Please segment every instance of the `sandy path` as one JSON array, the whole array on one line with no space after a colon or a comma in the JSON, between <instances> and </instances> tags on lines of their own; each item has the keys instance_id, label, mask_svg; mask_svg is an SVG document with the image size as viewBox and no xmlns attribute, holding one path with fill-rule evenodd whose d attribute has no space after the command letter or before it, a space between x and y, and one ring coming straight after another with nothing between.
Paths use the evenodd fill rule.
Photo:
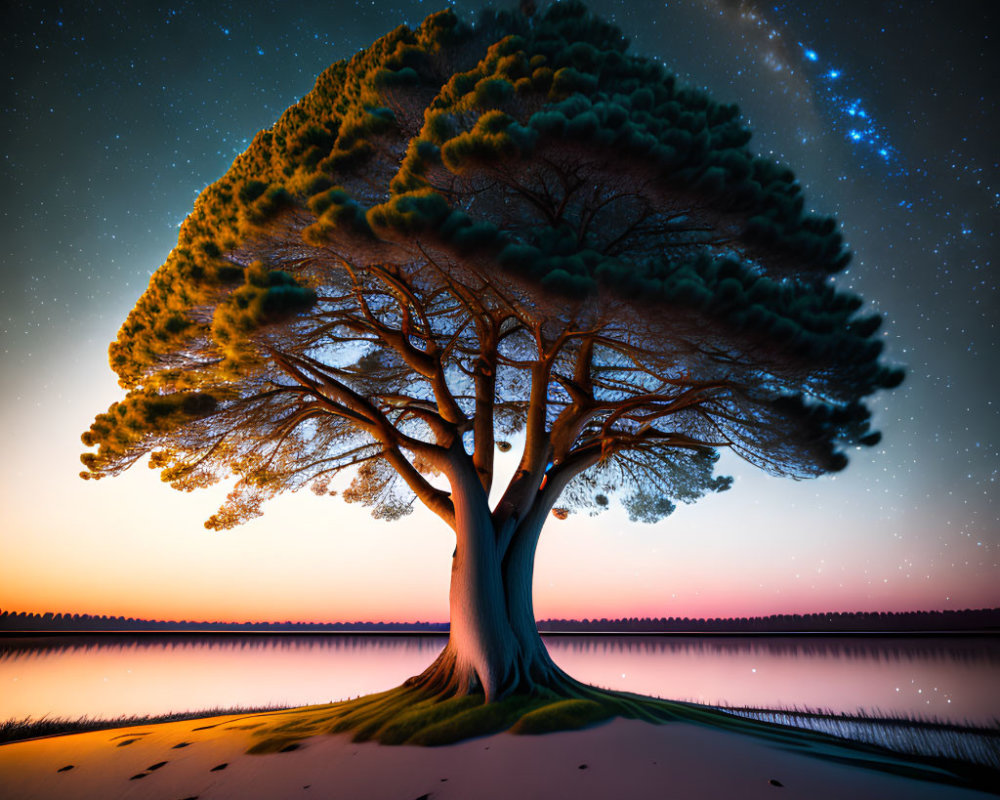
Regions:
<instances>
[{"instance_id":1,"label":"sandy path","mask_svg":"<svg viewBox=\"0 0 1000 800\"><path fill-rule=\"evenodd\" d=\"M188 800L321 798L328 800L528 800L547 798L656 800L703 798L843 800L937 800L987 798L995 796L838 764L783 749L753 738L686 723L658 725L620 719L586 730L538 736L495 735L438 748L352 743L346 735L321 736L306 740L294 751L265 755L246 755L251 735L240 727L254 722L243 715L61 736L0 746L0 794L7 800L114 800L118 798L153 798L157 800Z\"/></svg>"}]
</instances>

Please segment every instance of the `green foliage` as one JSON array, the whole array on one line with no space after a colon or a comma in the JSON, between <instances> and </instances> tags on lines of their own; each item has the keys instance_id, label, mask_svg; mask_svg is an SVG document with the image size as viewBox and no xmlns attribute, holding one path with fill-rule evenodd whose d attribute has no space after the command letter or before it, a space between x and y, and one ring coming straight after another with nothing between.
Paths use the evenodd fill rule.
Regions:
<instances>
[{"instance_id":1,"label":"green foliage","mask_svg":"<svg viewBox=\"0 0 1000 800\"><path fill-rule=\"evenodd\" d=\"M181 391L165 394L148 391L134 391L123 400L112 404L108 411L96 417L89 430L82 435L82 442L89 447L97 447L97 453L85 453L81 459L89 471L80 474L85 478L99 478L104 474L100 467L109 462L126 461L120 469L133 463L136 445L150 437L166 434L194 420L213 414L218 400L210 394L193 391Z\"/></svg>"},{"instance_id":2,"label":"green foliage","mask_svg":"<svg viewBox=\"0 0 1000 800\"><path fill-rule=\"evenodd\" d=\"M305 242L320 247L338 231L365 236L372 234L363 208L343 187L333 187L326 190L312 194L308 203L310 209L316 217L316 221L304 230L302 235Z\"/></svg>"},{"instance_id":3,"label":"green foliage","mask_svg":"<svg viewBox=\"0 0 1000 800\"><path fill-rule=\"evenodd\" d=\"M243 204L242 211L242 221L251 231L253 227L262 226L279 214L283 210L294 206L295 202L292 196L285 187L278 185L265 186L258 192L263 182L257 181L252 183L252 191L247 192L241 191L240 197ZM244 197L252 197L252 200L244 200ZM251 187L249 183L244 189Z\"/></svg>"},{"instance_id":4,"label":"green foliage","mask_svg":"<svg viewBox=\"0 0 1000 800\"><path fill-rule=\"evenodd\" d=\"M879 316L860 313L861 299L834 287L829 278L850 260L835 219L806 213L802 189L790 169L754 154L737 107L680 84L661 65L630 52L622 32L572 0L529 16L513 11L485 11L474 28L449 11L433 14L414 30L402 26L318 76L314 89L258 135L225 175L202 192L180 230L178 242L123 325L108 357L129 397L98 418L85 440L99 451L84 458L92 474L119 469L209 411L184 411L189 396L214 397L237 430L240 406L261 395L273 343L308 329L318 338L333 314L332 299L370 288L331 274L343 263L405 270L456 265L515 295L528 314L534 305L571 314L612 306L668 340L673 330L709 332L718 353L731 354L758 378L735 393L760 425L798 442L799 450L741 431L740 453L775 471L810 475L842 467L844 447L875 443L863 397L898 384L903 374L880 363ZM634 469L661 475L662 489L626 495L631 516L656 519L707 491L722 491L700 451L664 462L651 457ZM278 468L261 457L248 436L221 452L238 474L255 474L260 497L280 483ZM381 365L378 380L357 370L346 375L371 393L403 385L407 361ZM313 419L309 410L261 401L255 406L275 437L285 436L279 420ZM575 493L570 508L589 508L609 490L606 475ZM313 428L288 444L359 442L331 422L329 439L315 438ZM165 478L183 484L183 458L164 457ZM409 507L395 497L379 506L391 518ZM354 499L381 497L384 484L373 480ZM163 452L195 452L194 439L171 443ZM703 435L713 443L733 430Z\"/></svg>"},{"instance_id":5,"label":"green foliage","mask_svg":"<svg viewBox=\"0 0 1000 800\"><path fill-rule=\"evenodd\" d=\"M233 361L238 362L248 357L250 349L247 345L247 336L265 325L277 323L286 318L311 307L317 298L312 288L301 286L289 273L279 270L269 270L262 261L256 261L247 268L243 285L231 293L216 308L212 326L212 335L223 353Z\"/></svg>"},{"instance_id":6,"label":"green foliage","mask_svg":"<svg viewBox=\"0 0 1000 800\"><path fill-rule=\"evenodd\" d=\"M438 193L429 188L396 196L391 201L368 210L368 223L374 229L381 231L387 230L404 235L410 235L438 228L449 216L451 212L446 199Z\"/></svg>"},{"instance_id":7,"label":"green foliage","mask_svg":"<svg viewBox=\"0 0 1000 800\"><path fill-rule=\"evenodd\" d=\"M131 386L159 354L176 348L178 334L201 335L197 325L179 325L178 308L166 308L179 292L188 292L193 303L233 280L236 267L217 264L220 255L242 240L259 234L285 208L309 209L317 219L305 229L304 239L311 244L326 242L339 228L366 235L369 222L384 234L436 230L465 249L497 249L499 262L537 279L549 290L579 297L603 286L621 287L628 294L648 296L651 280L663 299L706 304L713 288L692 277L681 262L652 265L597 256L591 251L563 252L543 229L521 238L500 234L493 220L453 217L443 196L431 190L423 176L430 158L457 173L531 157L537 144L576 140L642 159L646 168L747 218L742 236L749 246L778 248L836 270L846 263L841 241L831 222L802 216L799 190L791 173L750 155L745 146L750 133L738 125L736 106L716 104L700 92L682 89L657 65L626 53L626 43L618 29L591 15L581 3L553 4L530 28L518 15L502 14L486 20L478 41L487 33L498 37L473 69L450 76L439 73L435 55L459 44L466 46L473 34L450 12L431 15L416 32L401 27L346 63L340 61L320 76L313 92L286 112L273 130L262 132L225 177L205 191L184 228L178 248L163 268L164 288L155 280L124 327L111 357L125 384ZM377 140L400 134L389 97L397 87L441 87L429 108L424 132L410 140L405 163L392 182L393 198L370 209L347 179L334 188L337 174L356 174L378 158ZM250 321L264 316L243 314L239 324L213 325L214 330L230 337L219 344L229 348L234 328L249 335ZM511 112L523 96L539 96L543 107L526 117ZM203 249L190 249L187 243L207 235ZM237 207L224 198L235 194ZM158 330L161 342L148 340Z\"/></svg>"},{"instance_id":8,"label":"green foliage","mask_svg":"<svg viewBox=\"0 0 1000 800\"><path fill-rule=\"evenodd\" d=\"M468 168L525 155L530 152L537 137L533 131L518 124L512 117L501 111L493 111L482 114L473 128L469 131L458 134L446 142L440 151L441 160L447 168L460 174Z\"/></svg>"}]
</instances>

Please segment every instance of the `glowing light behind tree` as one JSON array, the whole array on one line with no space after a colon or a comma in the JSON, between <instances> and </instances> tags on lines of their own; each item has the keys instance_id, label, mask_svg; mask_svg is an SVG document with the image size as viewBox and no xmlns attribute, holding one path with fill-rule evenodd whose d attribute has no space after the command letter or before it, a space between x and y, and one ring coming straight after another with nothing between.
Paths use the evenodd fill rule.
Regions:
<instances>
[{"instance_id":1,"label":"glowing light behind tree","mask_svg":"<svg viewBox=\"0 0 1000 800\"><path fill-rule=\"evenodd\" d=\"M531 600L532 562L548 512L599 511L617 494L635 520L654 521L730 481L712 474L718 448L728 448L771 473L805 478L844 467L843 447L876 443L863 398L899 383L901 372L881 365L876 316L858 316L860 298L834 289L829 277L849 262L834 219L804 215L801 191L790 170L752 155L737 110L677 83L654 62L630 55L620 32L571 2L534 17L503 12L470 29L449 12L432 15L417 30L399 28L347 62L335 64L200 197L165 265L156 273L111 348L111 361L129 395L98 418L83 440L99 449L83 457L90 477L118 473L148 453L166 482L189 490L237 475L236 488L208 526L229 527L257 515L269 496L308 485L321 494L341 469L357 470L345 499L370 505L376 517L397 518L418 498L456 530L449 647L423 680L438 692L484 690L488 699L533 684L563 682L536 635ZM495 451L518 431L525 437L518 470L494 507L489 506Z\"/></svg>"}]
</instances>

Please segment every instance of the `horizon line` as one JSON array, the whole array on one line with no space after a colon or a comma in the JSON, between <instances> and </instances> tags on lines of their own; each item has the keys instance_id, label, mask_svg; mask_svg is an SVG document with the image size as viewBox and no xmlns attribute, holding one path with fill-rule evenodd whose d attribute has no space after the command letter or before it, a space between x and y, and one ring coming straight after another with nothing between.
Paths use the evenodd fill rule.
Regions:
<instances>
[{"instance_id":1,"label":"horizon line","mask_svg":"<svg viewBox=\"0 0 1000 800\"><path fill-rule=\"evenodd\" d=\"M714 617L666 616L593 617L571 618L550 617L536 620L536 624L564 623L581 625L608 624L635 624L665 622L713 623L767 621L827 618L828 623L839 617L876 617L894 618L927 615L961 616L986 614L1000 616L1000 606L959 609L923 609L907 611L838 611L795 613L778 613L769 615ZM159 625L221 625L242 626L255 625L278 626L329 626L362 625L423 626L446 627L450 624L448 620L344 620L328 621L306 620L248 620L162 619L116 615L56 612L25 612L0 609L0 631L5 630L2 621L19 617L26 621L32 618L58 620L63 623L87 619L126 623L151 623Z\"/></svg>"}]
</instances>

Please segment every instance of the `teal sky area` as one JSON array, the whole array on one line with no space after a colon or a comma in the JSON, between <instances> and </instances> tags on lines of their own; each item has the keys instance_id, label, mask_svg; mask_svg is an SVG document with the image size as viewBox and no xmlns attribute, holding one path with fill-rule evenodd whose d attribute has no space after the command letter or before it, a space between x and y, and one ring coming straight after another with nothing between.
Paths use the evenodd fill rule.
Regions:
<instances>
[{"instance_id":1,"label":"teal sky area","mask_svg":"<svg viewBox=\"0 0 1000 800\"><path fill-rule=\"evenodd\" d=\"M946 609L1000 606L1000 516L997 503L1000 402L997 398L997 237L1000 202L997 96L988 79L997 59L1000 10L991 2L943 3L617 2L590 4L623 28L638 52L662 60L684 79L740 106L755 134L750 146L795 168L814 210L838 215L856 258L841 280L883 314L887 359L908 369L905 385L872 401L883 443L852 456L846 472L803 483L770 478L728 455L720 464L735 485L654 525L631 524L620 508L599 516L551 520L542 536L535 577L535 610L544 617L735 616L825 611ZM452 534L422 509L394 524L374 521L359 507L303 493L271 502L262 518L229 532L203 529L227 489L176 493L141 464L117 480L80 481L80 433L121 394L107 362L107 345L170 248L199 191L226 171L235 156L309 89L320 72L403 22L414 24L443 5L414 2L362 4L335 1L294 3L65 4L23 3L8 12L0 47L4 67L0 213L0 407L5 453L0 465L0 608L185 620L446 620ZM453 6L470 20L477 5Z\"/></svg>"}]
</instances>

